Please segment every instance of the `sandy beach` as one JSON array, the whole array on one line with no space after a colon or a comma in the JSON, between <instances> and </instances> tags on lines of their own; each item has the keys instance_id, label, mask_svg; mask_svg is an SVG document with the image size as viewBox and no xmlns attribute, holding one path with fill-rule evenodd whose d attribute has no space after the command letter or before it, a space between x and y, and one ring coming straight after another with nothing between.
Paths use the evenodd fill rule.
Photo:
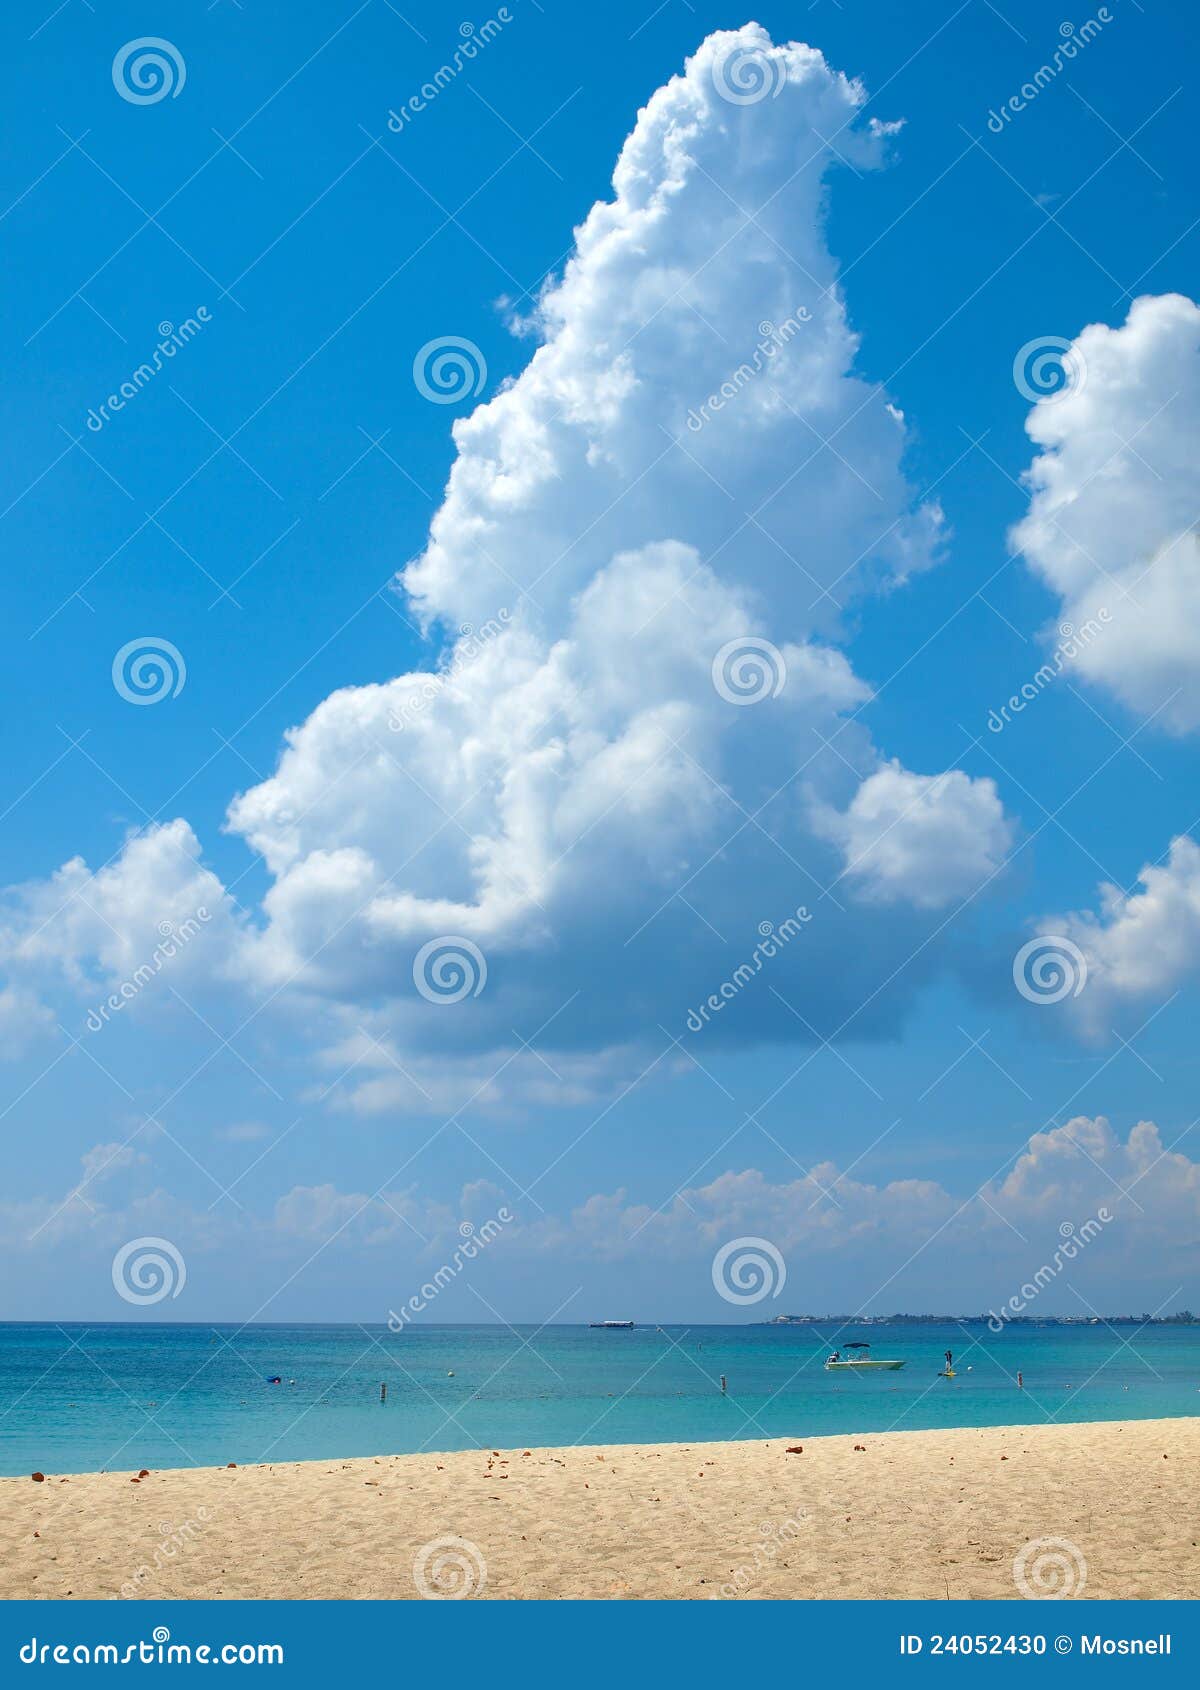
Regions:
<instances>
[{"instance_id":1,"label":"sandy beach","mask_svg":"<svg viewBox=\"0 0 1200 1690\"><path fill-rule=\"evenodd\" d=\"M1020 1584L1101 1598L1196 1598L1200 1593L1194 1487L1200 1446L1200 1418L915 1432L714 1444L477 1451L213 1469L79 1475L0 1479L0 1596L7 1598L412 1598L464 1589L483 1598L1021 1598Z\"/></svg>"}]
</instances>

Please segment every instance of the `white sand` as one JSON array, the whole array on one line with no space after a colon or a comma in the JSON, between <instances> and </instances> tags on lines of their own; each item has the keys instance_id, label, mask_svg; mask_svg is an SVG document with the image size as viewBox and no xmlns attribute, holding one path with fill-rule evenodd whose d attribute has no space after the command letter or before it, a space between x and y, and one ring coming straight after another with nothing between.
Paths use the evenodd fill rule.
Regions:
<instances>
[{"instance_id":1,"label":"white sand","mask_svg":"<svg viewBox=\"0 0 1200 1690\"><path fill-rule=\"evenodd\" d=\"M491 1598L703 1598L737 1591L751 1598L1019 1597L1013 1563L1032 1539L1063 1538L1074 1548L1027 1555L1031 1577L1061 1555L1078 1594L1082 1558L1087 1597L1200 1597L1196 1485L1200 1419L875 1434L803 1439L803 1454L788 1454L789 1441L468 1452L153 1473L134 1485L128 1473L0 1480L0 1597L306 1597L413 1598L419 1594L413 1566L429 1541L455 1535L475 1547L457 1550L475 1591ZM426 1582L453 1579L432 1554Z\"/></svg>"}]
</instances>

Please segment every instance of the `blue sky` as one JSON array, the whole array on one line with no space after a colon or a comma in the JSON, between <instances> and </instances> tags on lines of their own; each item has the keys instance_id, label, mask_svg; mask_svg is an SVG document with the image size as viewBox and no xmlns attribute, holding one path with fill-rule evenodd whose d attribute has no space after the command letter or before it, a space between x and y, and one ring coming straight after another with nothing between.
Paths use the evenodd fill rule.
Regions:
<instances>
[{"instance_id":1,"label":"blue sky","mask_svg":"<svg viewBox=\"0 0 1200 1690\"><path fill-rule=\"evenodd\" d=\"M481 1270L438 1308L442 1318L757 1318L783 1308L981 1307L1001 1300L1102 1203L1117 1217L1054 1306L1175 1307L1196 1297L1195 994L1200 928L1194 863L1195 506L1197 219L1188 130L1195 56L1182 7L1126 0L1061 18L1031 4L820 5L744 15L704 4L612 4L599 31L556 0L463 14L424 4L68 5L9 8L3 522L6 622L0 983L6 1317L381 1318L473 1220L516 1214ZM708 1271L716 1247L739 1235L775 1241L789 1269L784 1299L730 1308ZM188 1263L179 1297L126 1307L109 1282L115 1250L136 1237L168 1238ZM1014 989L1013 957L1034 934L1068 938L1088 975L1077 997L1031 1004ZM414 990L413 959L439 937L468 937L488 967L479 995L434 1005ZM174 646L187 675L176 694L139 708L114 683L114 655L135 640ZM787 673L777 695L742 708L712 684L717 651L750 637ZM697 1033L686 1020L799 905L812 917ZM472 395L432 403L413 364L446 336L468 343ZM170 38L163 98L123 98L114 61L144 37ZM1089 619L1100 632L997 733L988 720ZM614 211L594 214L572 274L563 268L647 101L694 64L639 125ZM111 415L96 410L186 323L177 351ZM1051 342L1068 392L1030 392L1030 359ZM698 432L684 420L742 366L753 371ZM146 967L154 977L95 1031L88 1013ZM450 671L408 715L408 673ZM724 81L736 51L770 86ZM163 923L186 939L158 958Z\"/></svg>"}]
</instances>

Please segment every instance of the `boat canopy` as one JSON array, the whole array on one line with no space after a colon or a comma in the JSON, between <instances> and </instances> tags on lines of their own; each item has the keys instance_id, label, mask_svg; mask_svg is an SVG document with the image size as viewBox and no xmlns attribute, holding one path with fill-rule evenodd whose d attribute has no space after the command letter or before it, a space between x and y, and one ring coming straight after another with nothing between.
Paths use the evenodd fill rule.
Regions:
<instances>
[{"instance_id":1,"label":"boat canopy","mask_svg":"<svg viewBox=\"0 0 1200 1690\"><path fill-rule=\"evenodd\" d=\"M841 1346L846 1349L868 1349L871 1347L869 1343L864 1341L851 1342Z\"/></svg>"}]
</instances>

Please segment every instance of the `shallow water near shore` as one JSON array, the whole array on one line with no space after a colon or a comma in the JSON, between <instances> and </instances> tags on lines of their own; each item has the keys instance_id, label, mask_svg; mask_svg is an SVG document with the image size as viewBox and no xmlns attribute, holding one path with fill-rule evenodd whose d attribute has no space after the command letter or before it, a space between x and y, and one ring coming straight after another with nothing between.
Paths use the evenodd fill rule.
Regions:
<instances>
[{"instance_id":1,"label":"shallow water near shore","mask_svg":"<svg viewBox=\"0 0 1200 1690\"><path fill-rule=\"evenodd\" d=\"M628 1332L581 1327L415 1326L396 1334L379 1325L0 1325L0 1474L300 1460L469 1448L699 1441L948 1427L1161 1418L1200 1414L1200 1326L1010 1327L997 1334L976 1322L871 1328L647 1326ZM831 1343L867 1338L876 1356L904 1358L903 1370L854 1377L823 1371ZM954 1350L956 1379L938 1378L946 1348Z\"/></svg>"}]
</instances>

